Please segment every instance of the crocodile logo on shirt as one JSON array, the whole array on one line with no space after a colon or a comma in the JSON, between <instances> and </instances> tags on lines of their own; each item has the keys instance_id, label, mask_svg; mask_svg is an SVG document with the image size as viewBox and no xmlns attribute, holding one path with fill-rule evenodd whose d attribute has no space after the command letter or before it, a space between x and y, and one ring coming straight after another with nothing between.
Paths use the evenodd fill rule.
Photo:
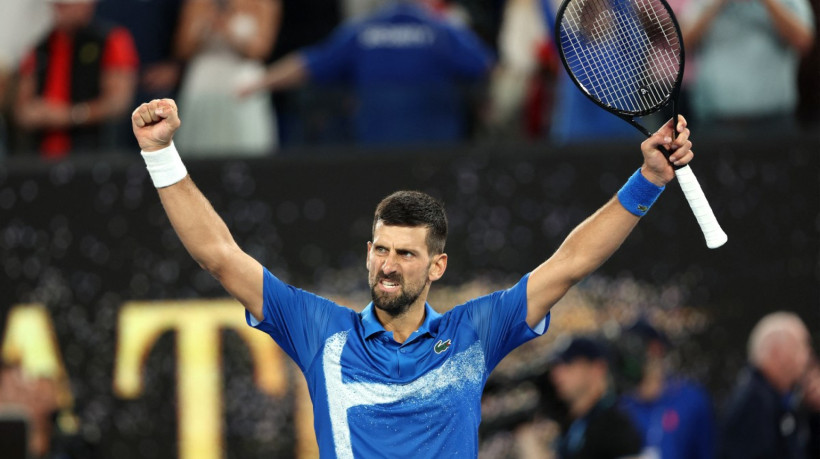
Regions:
<instances>
[{"instance_id":1,"label":"crocodile logo on shirt","mask_svg":"<svg viewBox=\"0 0 820 459\"><path fill-rule=\"evenodd\" d=\"M448 349L451 345L451 340L449 339L445 341L439 340L434 346L434 350L436 354L440 354Z\"/></svg>"}]
</instances>

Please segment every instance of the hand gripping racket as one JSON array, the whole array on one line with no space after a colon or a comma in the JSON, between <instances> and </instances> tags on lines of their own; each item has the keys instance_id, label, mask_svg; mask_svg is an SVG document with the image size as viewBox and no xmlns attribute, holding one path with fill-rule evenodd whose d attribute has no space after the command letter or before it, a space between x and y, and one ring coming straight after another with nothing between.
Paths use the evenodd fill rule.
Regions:
<instances>
[{"instance_id":1,"label":"hand gripping racket","mask_svg":"<svg viewBox=\"0 0 820 459\"><path fill-rule=\"evenodd\" d=\"M680 29L669 5L663 0L564 0L556 15L555 39L561 59L573 82L595 103L628 122L648 137L652 134L634 119L654 113L671 103L674 123L678 120L677 103L684 66L684 50ZM674 170L678 181L703 233L709 248L721 247L728 238L720 226L691 168L687 165Z\"/></svg>"}]
</instances>

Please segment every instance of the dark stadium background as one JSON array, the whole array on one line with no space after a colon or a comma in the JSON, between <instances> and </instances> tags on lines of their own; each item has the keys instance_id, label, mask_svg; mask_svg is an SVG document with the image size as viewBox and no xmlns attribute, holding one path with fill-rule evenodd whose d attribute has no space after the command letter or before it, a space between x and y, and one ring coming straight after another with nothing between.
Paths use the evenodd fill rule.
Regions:
<instances>
[{"instance_id":1,"label":"dark stadium background","mask_svg":"<svg viewBox=\"0 0 820 459\"><path fill-rule=\"evenodd\" d=\"M401 188L421 189L444 200L450 220L449 267L440 287L456 287L476 281L508 286L547 257L577 223L608 199L641 162L634 145L595 145L564 149L516 143L477 147L352 151L337 148L294 150L273 159L187 161L189 172L229 225L239 244L284 280L311 291L367 300L364 258L374 205L386 194ZM175 457L177 453L174 334L163 334L148 356L145 368L146 389L138 399L124 401L112 392L118 310L127 301L225 297L224 290L191 260L171 230L138 154L73 157L71 161L48 164L23 156L0 162L0 334L10 307L24 303L43 303L51 315L75 400L73 411L103 458ZM820 140L812 138L732 143L696 140L697 159L692 165L730 239L725 247L709 251L677 184L672 184L621 249L595 276L606 281L681 287L680 305L641 305L645 307L691 307L708 318L708 324L678 343L680 369L706 383L719 407L744 360L746 336L755 322L770 310L796 310L812 330L815 346L820 340L820 280L818 276L820 217ZM227 458L294 456L293 397L270 398L254 387L250 352L233 331L223 335L224 425ZM501 397L525 383L543 390L539 404L549 406L550 390L541 387L546 368L534 364L521 371L494 375L488 383L487 397ZM520 410L484 420L482 439L526 421L537 408L526 404ZM552 322L553 332L560 332L567 309ZM543 355L530 355L533 362L543 362ZM453 304L434 304L445 309Z\"/></svg>"}]
</instances>

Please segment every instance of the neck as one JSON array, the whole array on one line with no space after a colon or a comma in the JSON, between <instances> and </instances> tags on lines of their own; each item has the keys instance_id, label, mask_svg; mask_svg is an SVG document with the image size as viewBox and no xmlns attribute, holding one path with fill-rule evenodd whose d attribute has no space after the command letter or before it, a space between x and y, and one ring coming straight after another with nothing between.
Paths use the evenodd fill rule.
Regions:
<instances>
[{"instance_id":1,"label":"neck","mask_svg":"<svg viewBox=\"0 0 820 459\"><path fill-rule=\"evenodd\" d=\"M386 331L391 331L393 334L393 339L399 343L404 343L409 337L414 332L421 326L425 318L425 300L420 297L407 311L398 316L393 316L378 308L374 307L377 318Z\"/></svg>"},{"instance_id":2,"label":"neck","mask_svg":"<svg viewBox=\"0 0 820 459\"><path fill-rule=\"evenodd\" d=\"M664 388L665 373L661 362L657 361L647 362L644 375L637 389L637 396L643 400L648 401L657 399L661 394Z\"/></svg>"},{"instance_id":3,"label":"neck","mask_svg":"<svg viewBox=\"0 0 820 459\"><path fill-rule=\"evenodd\" d=\"M606 383L592 385L589 391L575 399L569 406L569 412L574 419L577 419L585 415L602 399L606 392Z\"/></svg>"}]
</instances>

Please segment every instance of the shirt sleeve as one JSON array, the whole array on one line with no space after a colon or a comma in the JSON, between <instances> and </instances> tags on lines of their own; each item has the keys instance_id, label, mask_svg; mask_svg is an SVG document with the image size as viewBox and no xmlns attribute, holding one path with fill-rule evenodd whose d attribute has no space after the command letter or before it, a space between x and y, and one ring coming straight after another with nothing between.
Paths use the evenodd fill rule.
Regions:
<instances>
[{"instance_id":1,"label":"shirt sleeve","mask_svg":"<svg viewBox=\"0 0 820 459\"><path fill-rule=\"evenodd\" d=\"M301 52L310 76L314 81L324 83L348 80L351 76L351 69L356 47L357 28L351 25L342 27L331 35L329 39L318 45L307 48Z\"/></svg>"},{"instance_id":2,"label":"shirt sleeve","mask_svg":"<svg viewBox=\"0 0 820 459\"><path fill-rule=\"evenodd\" d=\"M464 304L464 310L477 333L484 350L488 372L492 370L508 353L525 342L541 335L545 332L549 324L549 314L534 330L526 323L527 307L527 301L526 292L529 273L514 286L507 290L501 291L476 299Z\"/></svg>"},{"instance_id":3,"label":"shirt sleeve","mask_svg":"<svg viewBox=\"0 0 820 459\"><path fill-rule=\"evenodd\" d=\"M275 341L297 364L303 372L311 363L327 337L332 326L340 320L355 314L350 310L321 297L286 284L265 269L264 274L263 301L263 321L258 321L246 310L246 321L249 325L270 335Z\"/></svg>"},{"instance_id":4,"label":"shirt sleeve","mask_svg":"<svg viewBox=\"0 0 820 459\"><path fill-rule=\"evenodd\" d=\"M139 60L135 44L129 31L122 27L116 27L111 32L108 37L101 63L104 70L137 70L139 64Z\"/></svg>"}]
</instances>

